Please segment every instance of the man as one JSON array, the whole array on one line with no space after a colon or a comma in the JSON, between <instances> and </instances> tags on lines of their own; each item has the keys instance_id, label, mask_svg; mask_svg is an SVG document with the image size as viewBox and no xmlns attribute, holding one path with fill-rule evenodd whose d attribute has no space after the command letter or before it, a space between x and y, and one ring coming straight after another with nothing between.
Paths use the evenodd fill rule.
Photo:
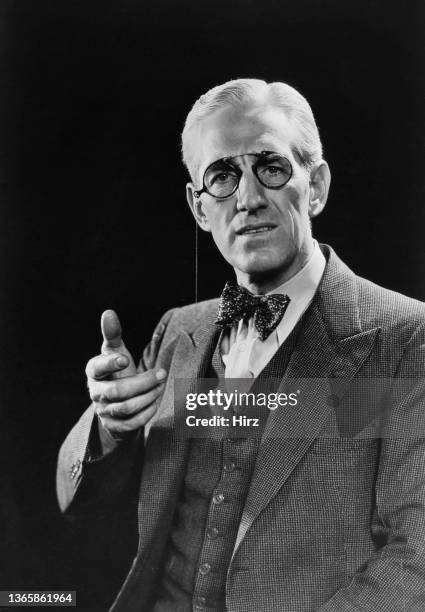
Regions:
<instances>
[{"instance_id":1,"label":"man","mask_svg":"<svg viewBox=\"0 0 425 612\"><path fill-rule=\"evenodd\" d=\"M122 341L120 324L115 313L107 310L102 317L103 353L88 362L87 375L92 404L69 435L59 454L58 493L61 509L70 514L104 510L110 503L128 503L134 490L138 499L139 543L137 556L111 610L164 612L194 610L309 612L425 610L425 447L423 434L425 350L424 305L379 287L354 275L329 247L314 242L310 221L325 208L331 178L311 109L305 99L289 85L242 78L212 89L198 100L188 116L183 134L183 155L192 180L187 186L187 201L201 229L210 232L221 254L234 268L238 284L227 284L222 298L168 311L160 322L137 367ZM254 391L261 381L277 378L282 390L289 380L309 381L296 406L279 407L262 420L259 435L190 437L175 428L182 410L174 401L174 379L196 380L203 377L252 379Z\"/></svg>"}]
</instances>

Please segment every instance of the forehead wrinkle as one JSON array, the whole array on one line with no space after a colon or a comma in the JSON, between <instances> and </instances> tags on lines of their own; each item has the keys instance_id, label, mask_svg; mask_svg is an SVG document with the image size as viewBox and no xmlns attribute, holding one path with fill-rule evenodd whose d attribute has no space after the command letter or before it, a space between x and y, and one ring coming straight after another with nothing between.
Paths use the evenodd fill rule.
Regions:
<instances>
[{"instance_id":1,"label":"forehead wrinkle","mask_svg":"<svg viewBox=\"0 0 425 612\"><path fill-rule=\"evenodd\" d=\"M257 134L253 133L242 135L235 130L234 134L231 138L228 132L223 139L222 135L209 132L208 137L209 150L207 159L202 166L206 167L215 161L227 157L238 157L250 153L259 153L265 150L277 152L283 154L287 154L294 151L296 147L290 134L283 134L276 135L276 131L272 128L260 130Z\"/></svg>"},{"instance_id":2,"label":"forehead wrinkle","mask_svg":"<svg viewBox=\"0 0 425 612\"><path fill-rule=\"evenodd\" d=\"M196 172L200 181L207 167L219 159L226 157L236 157L248 153L260 152L264 150L274 151L296 159L296 134L290 120L282 112L272 108L260 108L256 107L242 114L231 109L225 109L216 113L205 119L197 126L197 137L199 145L197 153L194 157Z\"/></svg>"},{"instance_id":3,"label":"forehead wrinkle","mask_svg":"<svg viewBox=\"0 0 425 612\"><path fill-rule=\"evenodd\" d=\"M292 147L288 145L288 150L280 143L273 139L258 142L251 149L240 152L241 146L236 149L227 149L226 154L216 157L213 153L210 159L206 162L199 169L203 175L207 168L215 163L228 158L232 158L231 163L239 167L249 165L249 159L242 156L253 154L259 154L263 151L269 151L288 156L288 151L294 152Z\"/></svg>"}]
</instances>

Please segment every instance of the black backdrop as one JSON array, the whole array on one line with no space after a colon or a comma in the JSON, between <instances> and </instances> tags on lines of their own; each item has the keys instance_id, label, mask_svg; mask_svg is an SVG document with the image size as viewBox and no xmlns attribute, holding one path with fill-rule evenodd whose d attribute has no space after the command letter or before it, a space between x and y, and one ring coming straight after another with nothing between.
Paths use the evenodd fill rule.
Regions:
<instances>
[{"instance_id":1,"label":"black backdrop","mask_svg":"<svg viewBox=\"0 0 425 612\"><path fill-rule=\"evenodd\" d=\"M180 162L179 135L188 108L205 89L233 77L252 76L289 82L307 96L315 112L333 177L328 207L314 225L317 238L331 245L358 274L414 297L425 300L424 200L423 3L417 2L330 0L218 0L137 2L133 0L2 0L0 7L1 80L0 103L1 119L0 166L1 209L0 242L2 336L1 349L2 462L0 524L2 588L78 588L81 605L102 608L120 583L136 540L124 517L91 520L87 525L65 525L57 510L54 491L55 458L60 442L86 405L84 363L100 349L99 316L104 308L115 307L121 316L128 347L138 356L160 314L170 307L192 302L195 291L194 223L185 204L184 186L187 176ZM207 235L200 236L199 298L216 296L229 272Z\"/></svg>"}]
</instances>

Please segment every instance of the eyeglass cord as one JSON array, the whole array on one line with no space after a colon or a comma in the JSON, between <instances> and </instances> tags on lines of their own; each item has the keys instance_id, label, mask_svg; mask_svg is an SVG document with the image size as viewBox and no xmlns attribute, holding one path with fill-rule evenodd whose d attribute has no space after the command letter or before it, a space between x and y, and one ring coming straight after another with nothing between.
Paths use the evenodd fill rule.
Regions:
<instances>
[{"instance_id":1,"label":"eyeglass cord","mask_svg":"<svg viewBox=\"0 0 425 612\"><path fill-rule=\"evenodd\" d=\"M195 303L198 303L198 254L199 250L198 233L198 225L195 219Z\"/></svg>"}]
</instances>

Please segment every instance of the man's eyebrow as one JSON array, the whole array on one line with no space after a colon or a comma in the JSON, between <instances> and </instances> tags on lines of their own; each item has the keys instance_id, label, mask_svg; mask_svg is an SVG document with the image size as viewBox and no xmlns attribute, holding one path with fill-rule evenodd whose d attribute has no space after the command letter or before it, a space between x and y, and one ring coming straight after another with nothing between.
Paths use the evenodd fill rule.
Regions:
<instances>
[{"instance_id":1,"label":"man's eyebrow","mask_svg":"<svg viewBox=\"0 0 425 612\"><path fill-rule=\"evenodd\" d=\"M239 166L234 160L234 158L230 157L224 157L226 158L221 158L212 162L207 168L213 168L223 166L230 166L239 168Z\"/></svg>"},{"instance_id":2,"label":"man's eyebrow","mask_svg":"<svg viewBox=\"0 0 425 612\"><path fill-rule=\"evenodd\" d=\"M239 157L241 156L237 155L234 155L236 156L231 156L225 157L217 161L223 161L226 163L236 167L240 169L241 165L241 162L239 162L234 158ZM250 155L261 156L261 153L245 153L247 154L242 154L242 156L245 155Z\"/></svg>"},{"instance_id":3,"label":"man's eyebrow","mask_svg":"<svg viewBox=\"0 0 425 612\"><path fill-rule=\"evenodd\" d=\"M257 159L264 157L263 152L266 149L262 149L261 151L246 153L239 155L231 155L220 158L210 163L206 168L213 168L217 166L224 165L231 166L241 170L241 162L236 161L236 158L245 155L250 155L257 156ZM272 151L268 151L268 155L272 156L275 155L279 155L279 153Z\"/></svg>"},{"instance_id":4,"label":"man's eyebrow","mask_svg":"<svg viewBox=\"0 0 425 612\"><path fill-rule=\"evenodd\" d=\"M272 151L263 151L259 152L248 153L249 155L256 156L255 164L256 163L263 158L269 158L274 159L275 157L279 157L279 153ZM235 167L241 170L241 163L234 159L238 156L232 157L231 156L228 158L222 158L226 163Z\"/></svg>"},{"instance_id":5,"label":"man's eyebrow","mask_svg":"<svg viewBox=\"0 0 425 612\"><path fill-rule=\"evenodd\" d=\"M233 158L231 157L223 157L212 162L210 165L223 164L227 164L232 163Z\"/></svg>"}]
</instances>

